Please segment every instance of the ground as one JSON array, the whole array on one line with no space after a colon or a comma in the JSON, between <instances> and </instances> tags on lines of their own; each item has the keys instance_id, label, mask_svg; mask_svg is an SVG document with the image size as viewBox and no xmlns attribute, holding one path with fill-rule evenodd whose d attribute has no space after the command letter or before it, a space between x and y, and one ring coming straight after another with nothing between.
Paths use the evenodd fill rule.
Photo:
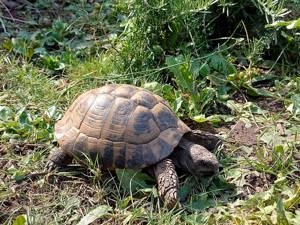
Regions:
<instances>
[{"instance_id":1,"label":"ground","mask_svg":"<svg viewBox=\"0 0 300 225\"><path fill-rule=\"evenodd\" d=\"M83 7L81 1L76 5L67 1L55 1L51 7L44 1L17 1L22 4L18 6L0 5L1 12L0 87L0 169L0 224L285 224L300 224L300 172L300 156L299 93L300 81L297 76L284 77L277 82L270 81L258 82L255 88L271 92L273 96L249 96L246 89L237 90L222 107L218 107L216 112L227 112L222 115L208 111L208 115L201 121L195 117L185 115L180 111L176 112L192 128L211 132L223 139L224 144L214 151L223 167L215 177L196 177L186 174L180 174L180 196L182 208L171 210L166 209L158 198L155 181L143 172L130 170L102 171L92 162L86 166L74 163L69 167L49 173L45 169L49 154L57 149L53 128L56 121L60 119L67 108L80 93L108 82L129 82L149 88L146 82L122 76L115 72L118 64L106 55L112 44L106 40L110 33L119 34L119 28L114 26L113 18L122 22L123 15L114 15L110 4L99 7L107 13L100 16L104 21L86 16L95 13L89 6ZM79 18L78 25L73 30L72 23L53 23L52 18L73 19ZM73 49L80 49L91 45L91 40L100 42L87 52L70 52L69 43ZM21 31L38 31L33 36ZM258 68L261 74L266 74L267 68ZM13 39L21 33L23 39ZM281 71L277 69L274 74L280 75ZM168 98L163 90L160 94ZM111 71L107 76L103 76L107 71ZM112 47L118 51L118 45ZM172 105L172 97L168 101ZM29 5L22 7L23 3Z\"/></svg>"}]
</instances>

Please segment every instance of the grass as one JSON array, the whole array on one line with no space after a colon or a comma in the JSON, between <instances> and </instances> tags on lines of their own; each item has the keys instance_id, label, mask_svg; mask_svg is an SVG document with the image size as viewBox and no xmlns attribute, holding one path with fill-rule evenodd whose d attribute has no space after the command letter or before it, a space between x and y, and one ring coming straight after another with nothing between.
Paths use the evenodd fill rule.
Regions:
<instances>
[{"instance_id":1,"label":"grass","mask_svg":"<svg viewBox=\"0 0 300 225\"><path fill-rule=\"evenodd\" d=\"M132 27L136 22L128 10L127 5L118 1L107 1L93 5L79 1L67 2L63 11L57 11L45 1L38 1L25 9L31 12L35 9L42 10L45 16L38 21L34 17L15 14L20 20L38 24L13 23L4 10L0 21L6 32L1 36L0 65L0 224L205 224L300 224L299 144L300 82L296 66L288 61L290 57L296 57L297 53L291 55L296 42L290 42L292 48L282 53L285 57L279 58L280 52L273 58L268 58L272 51L266 49L267 43L264 31L261 39L236 39L233 46L229 37L215 49L211 36L205 36L205 40L187 23L199 12L188 11L196 5L185 5L184 13L180 14L180 4L142 7L145 1L136 1L137 5L133 14L141 12L149 17L148 25L158 32L169 34L159 19L150 20L153 12L162 13L165 22L170 22L170 28L178 28L177 33L190 35L166 37L173 40L166 46L158 36L150 36L131 43L135 31L139 39L149 34L145 26L136 32L131 26L124 29L125 22L132 21ZM54 125L74 99L82 92L108 83L130 83L144 87L161 95L168 101L176 113L192 127L213 130L225 140L222 148L215 150L223 169L213 178L199 178L184 174L180 175L180 194L183 208L168 211L158 199L157 190L153 180L140 171L120 170L113 172L99 171L97 165L90 163L85 167L77 165L63 170L46 173L45 167L49 154L57 148L53 133ZM179 18L163 13L167 7L175 13ZM55 16L60 21L47 25L47 21ZM21 28L39 35L19 33ZM66 15L78 18L73 24ZM297 34L285 33L297 40ZM213 30L214 26L206 26L207 32ZM205 48L201 45L202 41L207 44ZM206 6L212 10L216 6ZM179 42L184 44L177 49ZM13 41L17 36L20 41ZM278 7L276 13L282 12Z\"/></svg>"}]
</instances>

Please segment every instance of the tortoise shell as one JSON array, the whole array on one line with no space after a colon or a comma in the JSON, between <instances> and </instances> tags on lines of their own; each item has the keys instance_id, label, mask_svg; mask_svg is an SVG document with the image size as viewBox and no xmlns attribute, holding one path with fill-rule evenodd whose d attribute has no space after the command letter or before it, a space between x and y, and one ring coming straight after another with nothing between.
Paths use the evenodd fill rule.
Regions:
<instances>
[{"instance_id":1,"label":"tortoise shell","mask_svg":"<svg viewBox=\"0 0 300 225\"><path fill-rule=\"evenodd\" d=\"M89 156L94 160L97 156L102 167L111 169L116 168L143 168L152 165L169 156L184 134L190 130L175 114L161 97L144 89L130 85L120 84L112 84L85 92L76 99L67 111L62 119L55 124L55 135L58 142L63 151L80 159L85 155Z\"/></svg>"}]
</instances>

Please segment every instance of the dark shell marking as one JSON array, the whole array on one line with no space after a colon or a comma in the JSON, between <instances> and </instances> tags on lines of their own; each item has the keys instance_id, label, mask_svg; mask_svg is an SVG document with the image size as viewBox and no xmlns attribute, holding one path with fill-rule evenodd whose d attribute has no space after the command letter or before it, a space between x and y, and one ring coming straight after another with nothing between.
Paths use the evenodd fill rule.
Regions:
<instances>
[{"instance_id":1,"label":"dark shell marking","mask_svg":"<svg viewBox=\"0 0 300 225\"><path fill-rule=\"evenodd\" d=\"M144 89L129 85L122 85L112 84L96 89L91 90L79 96L73 103L60 121L55 124L55 134L58 142L62 149L68 153L81 159L86 156L90 156L93 160L97 158L103 167L108 168L143 168L155 164L168 156L179 142L183 134L191 130L177 117L162 98Z\"/></svg>"}]
</instances>

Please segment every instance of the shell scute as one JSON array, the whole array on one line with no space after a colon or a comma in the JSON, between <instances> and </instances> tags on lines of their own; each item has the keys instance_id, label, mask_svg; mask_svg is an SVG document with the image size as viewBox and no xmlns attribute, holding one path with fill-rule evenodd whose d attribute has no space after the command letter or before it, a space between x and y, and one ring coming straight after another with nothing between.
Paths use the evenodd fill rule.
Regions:
<instances>
[{"instance_id":1,"label":"shell scute","mask_svg":"<svg viewBox=\"0 0 300 225\"><path fill-rule=\"evenodd\" d=\"M156 105L152 110L154 117L161 131L165 130L169 128L176 128L178 119L175 115L168 107L161 103L160 103Z\"/></svg>"},{"instance_id":2,"label":"shell scute","mask_svg":"<svg viewBox=\"0 0 300 225\"><path fill-rule=\"evenodd\" d=\"M148 142L152 140L158 136L160 132L159 128L157 126L152 114L151 110L148 109L142 106L138 106L132 114L128 122L125 135L124 140L129 143L139 144L143 144Z\"/></svg>"},{"instance_id":3,"label":"shell scute","mask_svg":"<svg viewBox=\"0 0 300 225\"><path fill-rule=\"evenodd\" d=\"M140 144L133 144L127 143L126 146L126 167L129 168L142 168L146 166L144 159L143 150L145 147L144 145Z\"/></svg>"},{"instance_id":4,"label":"shell scute","mask_svg":"<svg viewBox=\"0 0 300 225\"><path fill-rule=\"evenodd\" d=\"M113 166L111 167L118 168L125 168L126 166L126 159L125 161L126 155L126 143L124 142L114 142L113 144L114 156L113 161L114 159Z\"/></svg>"},{"instance_id":5,"label":"shell scute","mask_svg":"<svg viewBox=\"0 0 300 225\"><path fill-rule=\"evenodd\" d=\"M84 118L80 127L80 130L88 136L90 137L99 138L101 134L101 129L103 126L106 118L109 111L112 106L114 98L109 95L105 94L101 95L100 95L96 98L94 103L86 114Z\"/></svg>"},{"instance_id":6,"label":"shell scute","mask_svg":"<svg viewBox=\"0 0 300 225\"><path fill-rule=\"evenodd\" d=\"M146 91L140 91L131 97L131 100L135 102L138 105L140 105L148 108L149 109L153 108L159 101L150 93Z\"/></svg>"},{"instance_id":7,"label":"shell scute","mask_svg":"<svg viewBox=\"0 0 300 225\"><path fill-rule=\"evenodd\" d=\"M104 124L102 128L101 138L103 139L107 139L107 140L119 142L124 141L124 137L125 133L127 130L127 124L131 114L136 106L135 104L130 101L126 99L118 98L116 98L109 113L104 122Z\"/></svg>"},{"instance_id":8,"label":"shell scute","mask_svg":"<svg viewBox=\"0 0 300 225\"><path fill-rule=\"evenodd\" d=\"M73 126L74 126L79 129L87 113L95 100L96 96L97 95L90 94L83 98L82 98L80 102L78 102L71 113L72 113L72 120Z\"/></svg>"},{"instance_id":9,"label":"shell scute","mask_svg":"<svg viewBox=\"0 0 300 225\"><path fill-rule=\"evenodd\" d=\"M112 91L111 94L117 97L126 98L131 98L131 96L135 94L135 93L140 90L130 85L119 85L119 86L115 88L116 89Z\"/></svg>"}]
</instances>

